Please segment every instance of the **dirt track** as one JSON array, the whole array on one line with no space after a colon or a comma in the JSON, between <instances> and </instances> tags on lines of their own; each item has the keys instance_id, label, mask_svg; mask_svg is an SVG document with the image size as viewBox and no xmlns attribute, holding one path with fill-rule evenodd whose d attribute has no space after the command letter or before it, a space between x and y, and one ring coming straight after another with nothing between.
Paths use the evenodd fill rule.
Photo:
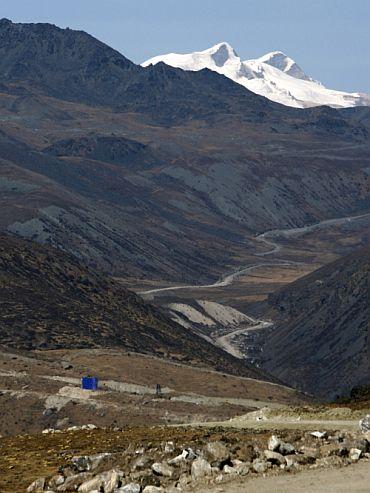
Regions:
<instances>
[{"instance_id":1,"label":"dirt track","mask_svg":"<svg viewBox=\"0 0 370 493\"><path fill-rule=\"evenodd\" d=\"M242 483L234 483L226 485L222 485L222 491L226 493L334 493L369 493L370 489L370 464L366 462L339 469L303 471L295 474L253 479L248 478ZM220 486L196 489L193 493L215 493L221 491Z\"/></svg>"}]
</instances>

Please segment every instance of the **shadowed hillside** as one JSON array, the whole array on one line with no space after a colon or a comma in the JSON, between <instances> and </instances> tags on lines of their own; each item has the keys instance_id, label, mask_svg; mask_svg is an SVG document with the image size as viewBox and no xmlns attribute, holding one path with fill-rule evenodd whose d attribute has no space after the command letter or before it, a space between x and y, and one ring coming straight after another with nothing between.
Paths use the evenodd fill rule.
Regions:
<instances>
[{"instance_id":1,"label":"shadowed hillside","mask_svg":"<svg viewBox=\"0 0 370 493\"><path fill-rule=\"evenodd\" d=\"M268 302L273 315L277 320L276 326L264 348L265 360L264 367L283 380L299 388L327 397L334 397L347 391L352 387L367 383L369 379L370 355L370 246L340 259L291 284L270 296Z\"/></svg>"},{"instance_id":2,"label":"shadowed hillside","mask_svg":"<svg viewBox=\"0 0 370 493\"><path fill-rule=\"evenodd\" d=\"M2 236L0 240L0 298L1 302L0 325L0 344L12 348L23 349L91 348L108 347L160 356L190 364L216 368L240 375L261 378L268 378L262 371L247 367L243 363L205 341L192 332L184 329L170 320L156 308L146 303L139 297L103 275L81 265L71 255L26 241Z\"/></svg>"}]
</instances>

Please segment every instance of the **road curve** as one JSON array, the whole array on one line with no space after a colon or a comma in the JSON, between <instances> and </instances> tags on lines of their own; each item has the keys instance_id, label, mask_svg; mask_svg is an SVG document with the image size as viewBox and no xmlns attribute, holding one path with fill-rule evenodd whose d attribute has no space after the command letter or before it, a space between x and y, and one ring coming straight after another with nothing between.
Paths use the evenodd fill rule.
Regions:
<instances>
[{"instance_id":1,"label":"road curve","mask_svg":"<svg viewBox=\"0 0 370 493\"><path fill-rule=\"evenodd\" d=\"M268 251L254 254L262 258L279 252L283 247L277 242L277 238L282 236L286 238L302 235L316 230L336 225L340 225L370 216L370 212L365 214L326 220L299 228L269 230L257 236L256 239L270 248ZM297 262L285 260L278 260L269 262L261 262L244 267L224 276L214 283L205 285L191 285L173 286L148 290L137 293L143 295L154 295L158 293L189 289L194 290L209 289L223 287L230 285L239 277L259 268L266 266L281 266L302 265L302 262ZM235 335L246 334L251 331L262 330L274 326L270 321L258 320L252 318L253 326L235 330L227 334L217 338L214 344L223 349L227 352L240 359L245 357L236 345L232 344L231 340Z\"/></svg>"},{"instance_id":2,"label":"road curve","mask_svg":"<svg viewBox=\"0 0 370 493\"><path fill-rule=\"evenodd\" d=\"M267 231L257 236L255 239L272 248L265 252L254 254L260 257L271 255L281 250L281 245L275 240L280 236L287 238L294 236L299 236L318 229L329 227L335 225L340 225L370 216L370 213L360 215L326 220L314 224L297 228L280 229ZM228 286L237 278L261 267L268 266L280 266L301 265L303 263L285 260L277 260L270 262L261 262L247 266L225 275L220 279L214 283L205 285L187 285L163 287L139 292L140 295L154 295L161 292L191 289L210 289Z\"/></svg>"}]
</instances>

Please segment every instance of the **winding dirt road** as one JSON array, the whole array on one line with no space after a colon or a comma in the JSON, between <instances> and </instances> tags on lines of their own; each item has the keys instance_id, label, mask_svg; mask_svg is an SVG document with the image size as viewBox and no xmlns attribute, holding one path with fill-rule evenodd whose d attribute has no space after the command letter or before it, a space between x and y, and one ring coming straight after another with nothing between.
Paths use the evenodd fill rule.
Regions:
<instances>
[{"instance_id":1,"label":"winding dirt road","mask_svg":"<svg viewBox=\"0 0 370 493\"><path fill-rule=\"evenodd\" d=\"M267 231L257 236L256 240L272 248L265 252L255 253L255 255L261 257L271 255L281 250L282 246L277 241L278 237L288 238L294 236L299 236L320 229L332 226L344 224L368 217L370 218L370 213L360 215L326 220L314 224L298 228L281 229ZM244 267L223 276L219 280L214 283L203 285L188 285L172 286L148 290L137 293L143 295L154 295L161 292L181 290L192 289L210 289L228 286L232 284L237 278L259 268L267 266L281 266L302 265L304 263L286 260L278 259L276 261L266 262L261 262Z\"/></svg>"},{"instance_id":2,"label":"winding dirt road","mask_svg":"<svg viewBox=\"0 0 370 493\"><path fill-rule=\"evenodd\" d=\"M259 257L264 257L272 255L282 250L282 246L276 241L280 237L288 238L303 235L319 229L324 229L328 227L349 223L364 218L370 218L370 213L365 214L326 220L310 225L298 228L270 230L263 233L257 236L256 240L271 248L264 252L254 254ZM158 288L140 292L137 294L154 296L159 293L181 290L193 290L210 289L224 287L231 285L236 279L262 267L269 266L281 266L304 265L303 263L289 260L276 259L269 262L261 262L244 267L225 275L220 279L214 283L205 285L186 285ZM233 331L216 339L215 344L234 356L240 359L244 358L244 356L236 345L232 343L233 336L244 334L250 332L270 328L274 325L269 321L263 320L258 320L250 317L253 324L252 326L239 329Z\"/></svg>"}]
</instances>

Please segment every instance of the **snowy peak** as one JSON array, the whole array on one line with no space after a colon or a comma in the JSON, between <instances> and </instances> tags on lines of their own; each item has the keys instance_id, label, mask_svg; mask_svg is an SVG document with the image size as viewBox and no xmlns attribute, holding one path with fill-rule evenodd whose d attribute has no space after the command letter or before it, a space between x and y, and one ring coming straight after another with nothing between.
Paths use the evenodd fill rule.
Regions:
<instances>
[{"instance_id":1,"label":"snowy peak","mask_svg":"<svg viewBox=\"0 0 370 493\"><path fill-rule=\"evenodd\" d=\"M214 46L208 50L206 50L202 53L209 53L213 61L217 67L222 67L228 62L239 58L235 50L226 42L222 42Z\"/></svg>"},{"instance_id":2,"label":"snowy peak","mask_svg":"<svg viewBox=\"0 0 370 493\"><path fill-rule=\"evenodd\" d=\"M216 71L220 71L224 67L231 64L231 65L240 63L240 59L232 46L225 42L221 42L203 51L195 52L188 54L183 54L171 53L155 57L148 60L141 65L144 67L162 62L174 67L181 68L184 70L196 71L206 68Z\"/></svg>"},{"instance_id":3,"label":"snowy peak","mask_svg":"<svg viewBox=\"0 0 370 493\"><path fill-rule=\"evenodd\" d=\"M190 71L197 71L207 68L221 74L242 85L251 91L278 103L293 107L302 108L324 105L336 107L370 106L370 96L357 93L348 93L325 88L321 83L308 76L294 60L281 51L273 51L257 59L242 61L232 46L225 42L217 44L206 50L187 54L172 53L155 57L143 63L144 67L161 62L171 66Z\"/></svg>"},{"instance_id":4,"label":"snowy peak","mask_svg":"<svg viewBox=\"0 0 370 493\"><path fill-rule=\"evenodd\" d=\"M274 51L269 53L258 59L261 63L265 63L295 78L308 81L313 81L313 79L306 75L299 65L291 58L287 56L287 55L280 51Z\"/></svg>"}]
</instances>

